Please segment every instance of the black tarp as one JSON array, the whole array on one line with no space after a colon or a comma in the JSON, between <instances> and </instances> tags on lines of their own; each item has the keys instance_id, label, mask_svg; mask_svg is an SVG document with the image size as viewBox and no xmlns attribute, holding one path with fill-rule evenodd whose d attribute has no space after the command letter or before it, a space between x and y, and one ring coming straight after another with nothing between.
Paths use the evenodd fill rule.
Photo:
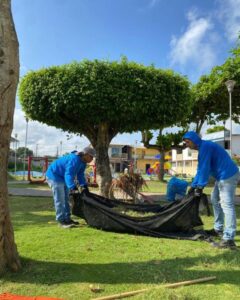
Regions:
<instances>
[{"instance_id":1,"label":"black tarp","mask_svg":"<svg viewBox=\"0 0 240 300\"><path fill-rule=\"evenodd\" d=\"M200 199L193 196L186 196L183 200L179 200L162 206L157 204L130 204L125 202L108 199L93 193L82 192L73 196L72 214L85 219L88 225L100 229L108 231L127 233L136 233L154 237L162 237L182 239L189 239L193 240L200 239L208 239L207 234L203 231L194 230L197 227L203 225L202 221L199 215L199 203ZM130 216L124 212L129 211L127 210L135 211L143 214L142 216ZM155 213L150 216L144 216L144 214L149 212Z\"/></svg>"}]
</instances>

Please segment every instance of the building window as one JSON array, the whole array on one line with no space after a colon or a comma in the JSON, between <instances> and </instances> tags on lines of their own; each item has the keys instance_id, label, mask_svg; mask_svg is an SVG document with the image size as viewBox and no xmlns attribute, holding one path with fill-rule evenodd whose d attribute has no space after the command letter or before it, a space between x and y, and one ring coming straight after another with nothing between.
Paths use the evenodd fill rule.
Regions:
<instances>
[{"instance_id":1,"label":"building window","mask_svg":"<svg viewBox=\"0 0 240 300\"><path fill-rule=\"evenodd\" d=\"M182 149L177 149L177 154L182 154Z\"/></svg>"},{"instance_id":2,"label":"building window","mask_svg":"<svg viewBox=\"0 0 240 300\"><path fill-rule=\"evenodd\" d=\"M172 167L176 167L176 162L172 162Z\"/></svg>"},{"instance_id":3,"label":"building window","mask_svg":"<svg viewBox=\"0 0 240 300\"><path fill-rule=\"evenodd\" d=\"M114 147L116 148L112 148L111 154L112 152L112 157L119 157L120 155L120 148L118 148Z\"/></svg>"},{"instance_id":4,"label":"building window","mask_svg":"<svg viewBox=\"0 0 240 300\"><path fill-rule=\"evenodd\" d=\"M187 167L191 167L192 165L192 161L185 161L185 166Z\"/></svg>"},{"instance_id":5,"label":"building window","mask_svg":"<svg viewBox=\"0 0 240 300\"><path fill-rule=\"evenodd\" d=\"M230 141L227 140L227 142L225 139L224 144L224 149L230 149Z\"/></svg>"},{"instance_id":6,"label":"building window","mask_svg":"<svg viewBox=\"0 0 240 300\"><path fill-rule=\"evenodd\" d=\"M192 150L190 149L188 149L188 157L192 157Z\"/></svg>"}]
</instances>

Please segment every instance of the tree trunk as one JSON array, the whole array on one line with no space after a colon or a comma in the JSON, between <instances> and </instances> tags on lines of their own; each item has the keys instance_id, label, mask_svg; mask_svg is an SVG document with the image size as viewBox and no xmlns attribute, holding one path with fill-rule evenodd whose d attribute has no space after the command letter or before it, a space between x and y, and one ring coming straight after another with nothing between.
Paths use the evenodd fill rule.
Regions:
<instances>
[{"instance_id":1,"label":"tree trunk","mask_svg":"<svg viewBox=\"0 0 240 300\"><path fill-rule=\"evenodd\" d=\"M165 182L164 177L164 165L165 157L165 153L162 149L160 152L160 160L159 169L158 178L161 182Z\"/></svg>"},{"instance_id":2,"label":"tree trunk","mask_svg":"<svg viewBox=\"0 0 240 300\"><path fill-rule=\"evenodd\" d=\"M108 128L109 127L105 124L100 124L99 128L98 129L98 134L95 148L96 152L96 160L97 180L101 195L102 195L106 197L112 196L113 195L109 195L109 191L112 181L112 177L110 167L110 163L108 154L108 150L111 139Z\"/></svg>"},{"instance_id":3,"label":"tree trunk","mask_svg":"<svg viewBox=\"0 0 240 300\"><path fill-rule=\"evenodd\" d=\"M20 262L14 238L13 228L11 223L9 210L8 199L7 176L8 157L11 134L13 126L13 116L14 112L16 91L19 78L19 66L18 43L11 12L11 0L0 0L0 273L2 273L8 268L14 271L20 270Z\"/></svg>"}]
</instances>

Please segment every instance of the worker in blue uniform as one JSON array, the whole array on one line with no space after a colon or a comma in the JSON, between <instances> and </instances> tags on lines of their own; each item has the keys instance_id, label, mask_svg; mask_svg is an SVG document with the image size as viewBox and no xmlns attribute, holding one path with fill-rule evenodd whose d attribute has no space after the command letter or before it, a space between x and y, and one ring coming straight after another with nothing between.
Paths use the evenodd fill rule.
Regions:
<instances>
[{"instance_id":1,"label":"worker in blue uniform","mask_svg":"<svg viewBox=\"0 0 240 300\"><path fill-rule=\"evenodd\" d=\"M214 218L214 229L211 230L212 234L219 236L223 239L218 243L214 243L215 246L219 248L232 248L236 247L234 240L236 232L235 192L239 178L239 170L238 168L224 148L217 144L211 141L202 140L197 133L193 131L189 131L182 137L187 147L198 150L198 164L197 173L191 185L189 193L193 193L197 196L201 196L203 189L207 184L210 176L214 177L216 180L211 196L211 201L213 206Z\"/></svg>"},{"instance_id":2,"label":"worker in blue uniform","mask_svg":"<svg viewBox=\"0 0 240 300\"><path fill-rule=\"evenodd\" d=\"M59 158L52 163L49 167L46 173L47 181L49 185L52 190L54 201L55 208L56 212L56 219L60 226L64 228L69 228L80 223L71 220L71 215L69 201L69 194L74 192L77 188L77 184L84 188L88 190L87 184L84 173L86 168L86 165L92 161L96 154L95 150L90 147L86 147L80 152L74 151L69 154Z\"/></svg>"}]
</instances>

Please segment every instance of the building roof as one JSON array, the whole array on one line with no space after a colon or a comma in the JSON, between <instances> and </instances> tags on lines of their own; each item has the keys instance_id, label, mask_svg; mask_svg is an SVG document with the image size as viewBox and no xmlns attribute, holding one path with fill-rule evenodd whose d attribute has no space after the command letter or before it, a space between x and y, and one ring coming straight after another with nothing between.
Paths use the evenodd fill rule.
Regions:
<instances>
[{"instance_id":1,"label":"building roof","mask_svg":"<svg viewBox=\"0 0 240 300\"><path fill-rule=\"evenodd\" d=\"M225 138L229 138L230 134L229 130L225 130L225 137L224 135L224 131L222 131L206 134L202 137L203 140L207 140L216 141L223 140Z\"/></svg>"},{"instance_id":2,"label":"building roof","mask_svg":"<svg viewBox=\"0 0 240 300\"><path fill-rule=\"evenodd\" d=\"M13 137L12 136L10 142L19 142L19 140Z\"/></svg>"}]
</instances>

